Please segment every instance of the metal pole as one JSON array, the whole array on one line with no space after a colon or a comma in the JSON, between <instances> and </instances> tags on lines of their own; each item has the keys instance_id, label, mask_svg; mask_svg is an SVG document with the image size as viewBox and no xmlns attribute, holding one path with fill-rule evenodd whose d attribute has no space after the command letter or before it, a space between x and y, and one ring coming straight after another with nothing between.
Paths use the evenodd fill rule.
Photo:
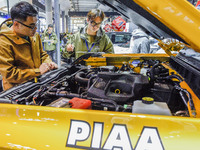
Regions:
<instances>
[{"instance_id":1,"label":"metal pole","mask_svg":"<svg viewBox=\"0 0 200 150\"><path fill-rule=\"evenodd\" d=\"M62 11L62 33L65 33L65 11Z\"/></svg>"},{"instance_id":2,"label":"metal pole","mask_svg":"<svg viewBox=\"0 0 200 150\"><path fill-rule=\"evenodd\" d=\"M57 62L59 68L61 66L61 62L60 47L60 13L59 4L59 0L54 0L54 12L55 26L55 30L58 40L58 42L56 46L57 56Z\"/></svg>"},{"instance_id":3,"label":"metal pole","mask_svg":"<svg viewBox=\"0 0 200 150\"><path fill-rule=\"evenodd\" d=\"M9 0L7 0L7 6L8 16L10 12L9 11Z\"/></svg>"},{"instance_id":4,"label":"metal pole","mask_svg":"<svg viewBox=\"0 0 200 150\"><path fill-rule=\"evenodd\" d=\"M45 0L45 5L46 19L46 29L50 23L51 25L53 21L52 22L53 18L52 20L52 0ZM57 0L53 0L56 2L57 2Z\"/></svg>"},{"instance_id":5,"label":"metal pole","mask_svg":"<svg viewBox=\"0 0 200 150\"><path fill-rule=\"evenodd\" d=\"M68 24L69 22L69 31L72 32L72 29L71 18L68 18L69 20Z\"/></svg>"},{"instance_id":6,"label":"metal pole","mask_svg":"<svg viewBox=\"0 0 200 150\"><path fill-rule=\"evenodd\" d=\"M69 32L69 28L68 21L68 16L66 15L65 19L66 17L66 32Z\"/></svg>"}]
</instances>

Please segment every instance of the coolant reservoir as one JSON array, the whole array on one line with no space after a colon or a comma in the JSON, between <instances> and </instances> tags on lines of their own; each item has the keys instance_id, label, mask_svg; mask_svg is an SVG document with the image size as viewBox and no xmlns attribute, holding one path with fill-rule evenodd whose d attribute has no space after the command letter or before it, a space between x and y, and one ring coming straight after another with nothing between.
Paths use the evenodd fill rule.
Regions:
<instances>
[{"instance_id":1,"label":"coolant reservoir","mask_svg":"<svg viewBox=\"0 0 200 150\"><path fill-rule=\"evenodd\" d=\"M154 99L150 97L143 97L142 100L138 100L134 101L134 103L132 109L132 113L145 114L163 115L171 116L172 115L171 112L168 107L166 103L164 102L154 102Z\"/></svg>"}]
</instances>

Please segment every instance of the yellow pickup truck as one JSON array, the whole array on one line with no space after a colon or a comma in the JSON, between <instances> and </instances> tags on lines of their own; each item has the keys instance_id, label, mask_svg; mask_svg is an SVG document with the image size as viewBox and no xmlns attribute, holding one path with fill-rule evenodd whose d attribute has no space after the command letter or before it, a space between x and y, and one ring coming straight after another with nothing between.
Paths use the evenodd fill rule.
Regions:
<instances>
[{"instance_id":1,"label":"yellow pickup truck","mask_svg":"<svg viewBox=\"0 0 200 150\"><path fill-rule=\"evenodd\" d=\"M60 68L47 73L43 75L36 80L31 80L27 82L0 93L0 150L7 150L9 149L22 150L131 150L199 150L200 141L200 52L200 12L195 7L185 0L98 0L103 4L108 6L117 11L132 21L146 32L150 34L159 41L159 45L167 54L109 54L89 53L75 60L72 64L64 65ZM178 52L174 55L172 51Z\"/></svg>"}]
</instances>

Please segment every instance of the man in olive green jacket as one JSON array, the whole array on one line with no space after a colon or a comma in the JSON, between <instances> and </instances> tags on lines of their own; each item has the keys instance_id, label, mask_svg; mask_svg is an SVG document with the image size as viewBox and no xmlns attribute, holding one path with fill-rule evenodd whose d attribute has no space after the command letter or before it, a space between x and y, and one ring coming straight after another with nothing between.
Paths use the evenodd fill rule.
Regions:
<instances>
[{"instance_id":1,"label":"man in olive green jacket","mask_svg":"<svg viewBox=\"0 0 200 150\"><path fill-rule=\"evenodd\" d=\"M100 26L105 16L105 15L102 10L97 9L93 9L89 11L87 15L87 19L88 25L84 28L83 28L78 32L72 36L71 37L68 41L68 43L65 50L63 52L63 57L65 58L69 58L73 56L75 56L75 58L77 58L84 54L91 52L97 52L112 53L114 52L113 45L111 41L107 35L105 33Z\"/></svg>"},{"instance_id":2,"label":"man in olive green jacket","mask_svg":"<svg viewBox=\"0 0 200 150\"><path fill-rule=\"evenodd\" d=\"M53 62L57 61L56 60L56 45L58 41L57 37L55 32L53 32L53 25L51 24L49 24L48 27L47 31L46 29L45 31L42 35L42 42L44 42L44 49L47 53L50 57L51 56Z\"/></svg>"},{"instance_id":3,"label":"man in olive green jacket","mask_svg":"<svg viewBox=\"0 0 200 150\"><path fill-rule=\"evenodd\" d=\"M36 33L37 25L37 12L33 6L27 2L22 1L18 3L11 8L11 17L14 24L9 28L5 23L0 28L0 72L3 78L3 85L4 91L14 86L24 82L49 71L49 70L57 68L56 64L52 62L47 53L43 51L42 43L39 34Z\"/></svg>"}]
</instances>

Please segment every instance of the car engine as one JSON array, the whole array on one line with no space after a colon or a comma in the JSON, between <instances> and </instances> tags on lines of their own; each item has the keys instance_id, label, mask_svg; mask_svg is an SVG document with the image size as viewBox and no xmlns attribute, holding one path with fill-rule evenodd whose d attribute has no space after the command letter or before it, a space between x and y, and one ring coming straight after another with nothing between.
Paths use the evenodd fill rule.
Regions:
<instances>
[{"instance_id":1,"label":"car engine","mask_svg":"<svg viewBox=\"0 0 200 150\"><path fill-rule=\"evenodd\" d=\"M131 64L124 64L120 67L110 66L105 66L95 67L79 65L64 65L60 68L47 73L36 80L32 80L3 92L0 95L0 103L9 103L25 105L33 105L54 107L73 108L124 112L130 112L137 113L138 107L140 107L138 113L155 114L162 114L161 110L165 110L168 112L163 115L188 116L188 107L187 103L189 100L190 107L194 108L192 100L189 92L181 88L179 84L182 80L180 76L170 73L168 69L164 67L160 61L156 60L146 60L142 61L137 61L136 65L134 60ZM140 68L140 72L136 73L133 69Z\"/></svg>"}]
</instances>

